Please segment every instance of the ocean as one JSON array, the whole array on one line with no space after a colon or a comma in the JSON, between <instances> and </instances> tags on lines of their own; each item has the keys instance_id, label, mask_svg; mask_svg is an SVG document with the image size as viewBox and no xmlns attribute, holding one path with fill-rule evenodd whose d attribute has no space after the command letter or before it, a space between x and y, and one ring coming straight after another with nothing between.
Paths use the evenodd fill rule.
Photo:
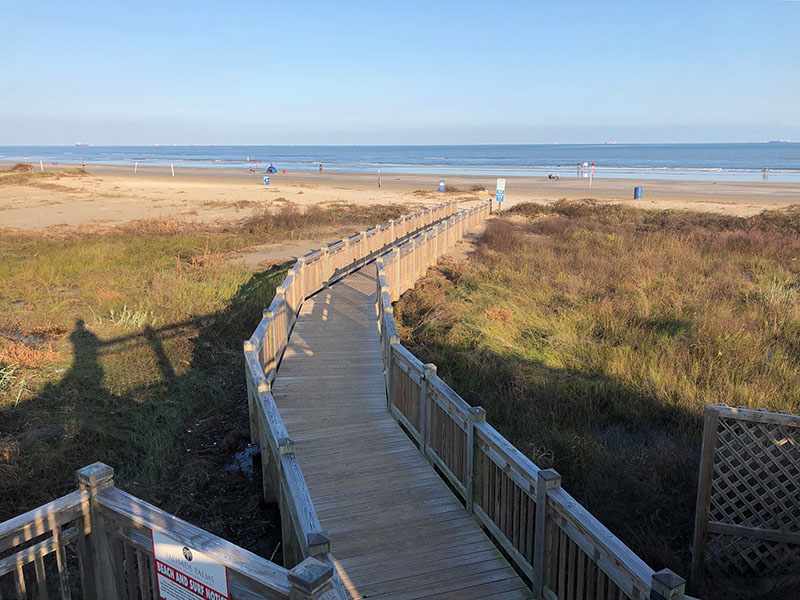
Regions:
<instances>
[{"instance_id":1,"label":"ocean","mask_svg":"<svg viewBox=\"0 0 800 600\"><path fill-rule=\"evenodd\" d=\"M741 181L758 181L764 178L763 170L768 168L768 181L800 183L800 143L765 142L760 143L712 144L489 145L397 146L66 146L45 147L25 146L0 146L0 161L54 162L66 164L88 164L162 166L218 167L247 169L251 164L258 168L273 163L280 171L315 170L321 162L327 171L402 173L495 175L500 176L544 176L551 174L567 177L589 176L589 170L579 170L578 163L595 163L594 177L618 178Z\"/></svg>"}]
</instances>

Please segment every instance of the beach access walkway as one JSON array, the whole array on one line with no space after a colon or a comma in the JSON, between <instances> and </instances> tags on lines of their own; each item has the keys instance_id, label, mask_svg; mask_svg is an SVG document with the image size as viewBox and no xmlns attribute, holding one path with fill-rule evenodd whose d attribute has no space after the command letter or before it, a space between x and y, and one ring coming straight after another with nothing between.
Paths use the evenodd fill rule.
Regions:
<instances>
[{"instance_id":1,"label":"beach access walkway","mask_svg":"<svg viewBox=\"0 0 800 600\"><path fill-rule=\"evenodd\" d=\"M374 265L355 272L308 299L302 305L271 391L290 436L321 524L331 539L331 557L347 592L352 598L410 599L423 598L496 599L531 598L533 594L388 411L376 302L376 282Z\"/></svg>"}]
</instances>

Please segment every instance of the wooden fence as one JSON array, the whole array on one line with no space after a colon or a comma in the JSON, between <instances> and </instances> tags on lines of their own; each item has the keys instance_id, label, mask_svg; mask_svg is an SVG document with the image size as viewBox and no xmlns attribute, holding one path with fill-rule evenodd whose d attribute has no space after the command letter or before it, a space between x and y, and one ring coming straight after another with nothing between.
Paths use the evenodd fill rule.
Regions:
<instances>
[{"instance_id":1,"label":"wooden fence","mask_svg":"<svg viewBox=\"0 0 800 600\"><path fill-rule=\"evenodd\" d=\"M78 490L38 508L0 524L0 598L47 600L51 598L97 600L157 600L159 596L153 552L153 532L162 533L226 566L230 600L324 599L333 600L333 569L325 563L311 557L291 570L272 563L163 511L114 487L113 470L100 462L78 470Z\"/></svg>"},{"instance_id":2,"label":"wooden fence","mask_svg":"<svg viewBox=\"0 0 800 600\"><path fill-rule=\"evenodd\" d=\"M541 470L486 422L484 409L470 406L437 375L435 364L423 364L400 344L391 305L463 234L448 221L432 227L378 258L377 306L386 379L388 410L418 444L421 453L432 463L465 503L465 508L482 525L528 579L536 596L550 600L684 599L685 581L667 569L656 573L597 520L561 487L561 477L553 469ZM484 219L489 209L487 205L466 213L463 228L470 229Z\"/></svg>"},{"instance_id":3,"label":"wooden fence","mask_svg":"<svg viewBox=\"0 0 800 600\"><path fill-rule=\"evenodd\" d=\"M282 546L285 565L293 566L312 556L333 567L330 551L330 541L321 526L290 438L271 393L271 385L288 342L298 313L304 301L335 281L359 269L389 248L410 238L423 228L444 221L464 222L466 212L458 212L454 202L447 202L385 223L301 257L290 270L250 339L244 342L245 370L250 420L251 441L261 448L261 467L265 500L278 502L282 521ZM334 592L339 599L347 597L338 573L334 568L333 580Z\"/></svg>"},{"instance_id":4,"label":"wooden fence","mask_svg":"<svg viewBox=\"0 0 800 600\"><path fill-rule=\"evenodd\" d=\"M706 406L696 512L692 572L693 581L702 577L704 571L750 576L797 574L800 569L800 416L721 406Z\"/></svg>"}]
</instances>

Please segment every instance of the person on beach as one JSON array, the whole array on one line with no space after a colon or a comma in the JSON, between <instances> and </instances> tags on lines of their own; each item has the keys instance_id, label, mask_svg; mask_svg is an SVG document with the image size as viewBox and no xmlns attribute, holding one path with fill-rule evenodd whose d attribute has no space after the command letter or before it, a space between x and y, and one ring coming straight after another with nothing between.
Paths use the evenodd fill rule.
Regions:
<instances>
[{"instance_id":1,"label":"person on beach","mask_svg":"<svg viewBox=\"0 0 800 600\"><path fill-rule=\"evenodd\" d=\"M85 162L83 159L81 162L81 169L84 170L85 170Z\"/></svg>"},{"instance_id":2,"label":"person on beach","mask_svg":"<svg viewBox=\"0 0 800 600\"><path fill-rule=\"evenodd\" d=\"M323 166L320 162L319 167L319 173L322 174L323 170Z\"/></svg>"}]
</instances>

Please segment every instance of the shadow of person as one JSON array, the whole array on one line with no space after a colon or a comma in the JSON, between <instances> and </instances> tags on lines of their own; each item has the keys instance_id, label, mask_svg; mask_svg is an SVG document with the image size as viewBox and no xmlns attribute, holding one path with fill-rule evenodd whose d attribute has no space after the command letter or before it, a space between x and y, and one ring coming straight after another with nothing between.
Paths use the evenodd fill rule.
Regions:
<instances>
[{"instance_id":1,"label":"shadow of person","mask_svg":"<svg viewBox=\"0 0 800 600\"><path fill-rule=\"evenodd\" d=\"M83 319L77 319L68 337L72 353L71 360L59 380L47 383L33 397L0 412L0 435L10 432L20 459L14 466L23 477L0 477L0 522L74 490L74 470L99 460L114 467L117 484L141 498L262 555L271 556L280 540L277 507L264 507L260 486L241 471L226 469L235 454L249 442L249 421L242 368L242 340L250 336L285 273L281 267L249 276L220 310L155 327L137 329L107 326L95 332Z\"/></svg>"},{"instance_id":2,"label":"shadow of person","mask_svg":"<svg viewBox=\"0 0 800 600\"><path fill-rule=\"evenodd\" d=\"M37 480L37 486L25 485L25 478L0 478L0 506L6 516L15 506L27 508L47 502L64 492L64 483L52 473L73 473L75 464L86 464L105 458L98 452L103 435L95 425L102 422L108 410L110 396L103 384L105 374L98 355L102 344L97 335L88 330L83 319L77 319L69 338L72 345L72 362L61 380L44 386L34 398L0 411L0 432L19 432L17 436L20 454L25 457L25 469L30 473L28 478ZM58 452L53 451L54 447L60 448Z\"/></svg>"},{"instance_id":3,"label":"shadow of person","mask_svg":"<svg viewBox=\"0 0 800 600\"><path fill-rule=\"evenodd\" d=\"M87 329L84 319L77 319L74 330L70 333L69 338L72 345L73 359L71 366L59 384L61 391L72 397L75 403L80 404L86 403L90 405L107 396L107 392L103 386L104 370L98 358L101 342L97 335Z\"/></svg>"}]
</instances>

